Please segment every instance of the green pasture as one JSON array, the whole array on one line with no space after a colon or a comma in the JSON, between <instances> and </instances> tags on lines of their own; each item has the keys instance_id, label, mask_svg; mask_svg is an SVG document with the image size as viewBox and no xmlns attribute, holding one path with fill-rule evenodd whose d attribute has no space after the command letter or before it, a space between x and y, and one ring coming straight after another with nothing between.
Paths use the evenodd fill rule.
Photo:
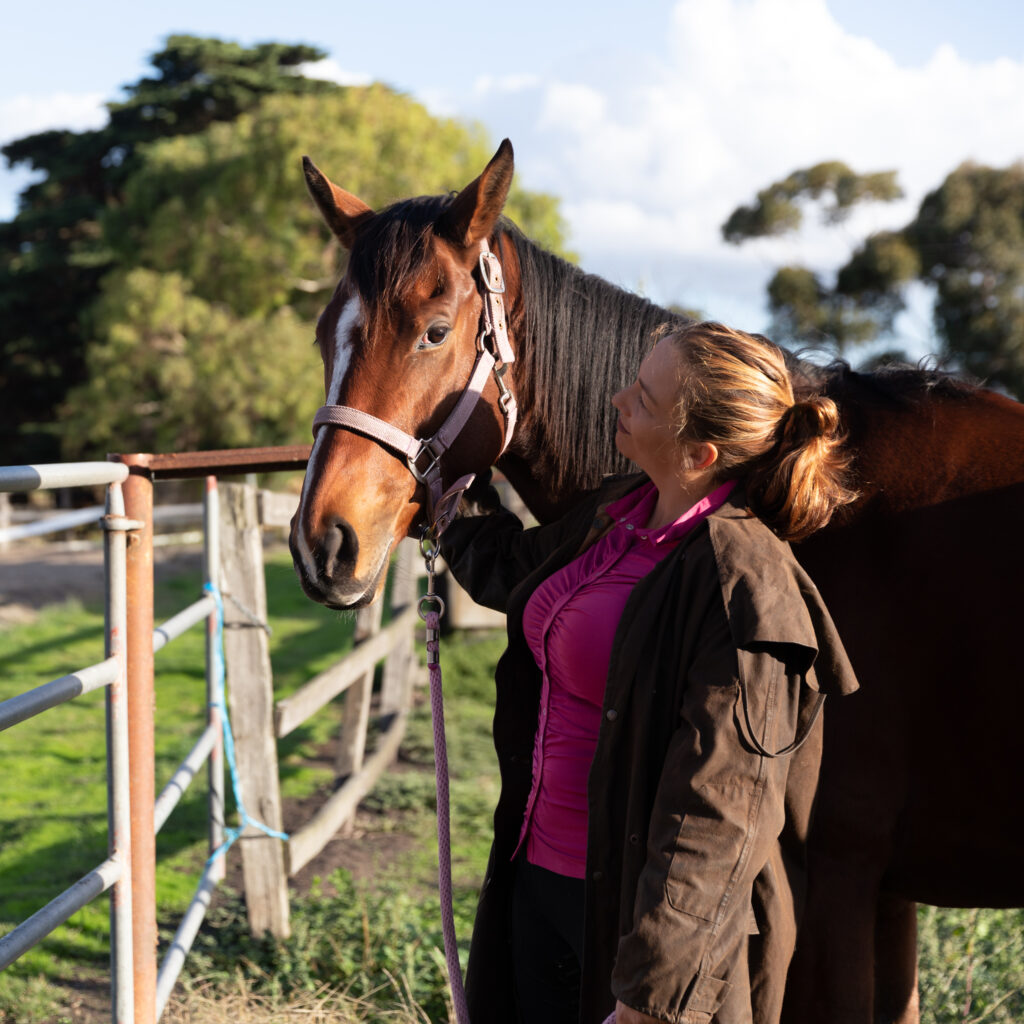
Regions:
<instances>
[{"instance_id":1,"label":"green pasture","mask_svg":"<svg viewBox=\"0 0 1024 1024\"><path fill-rule=\"evenodd\" d=\"M321 992L343 992L361 1008L354 1021L446 1021L448 1008L437 906L431 726L425 703L412 716L399 762L364 803L358 826L365 832L398 832L406 839L375 866L372 881L357 882L339 870L293 897L293 937L282 943L248 937L242 896L222 889L180 983L184 989L235 997L241 990L279 1006ZM28 915L106 857L105 771L102 694L97 692L2 733L3 781L0 795L0 932ZM442 646L451 770L456 924L465 958L477 888L485 865L498 780L490 739L492 673L504 642L497 633L448 636ZM931 1023L1024 1020L1024 911L957 911L922 908L920 917L922 1019ZM0 1024L66 1024L69 982L108 975L108 903L104 897L87 907L0 976ZM277 692L283 696L335 659L350 645L352 618L315 606L299 591L287 553L267 558L267 590L273 634L271 652ZM0 699L94 661L102 656L102 608L71 601L43 610L34 623L0 632ZM204 715L203 631L197 628L156 655L157 786L159 790L194 741ZM163 941L168 940L189 900L205 856L205 787L199 783L179 805L158 838L158 911ZM285 797L304 797L331 779L328 768L311 768L337 728L338 711L326 709L279 744L282 786ZM198 576L180 576L158 587L158 622L200 595ZM396 1018L399 1003L410 1009Z\"/></svg>"}]
</instances>

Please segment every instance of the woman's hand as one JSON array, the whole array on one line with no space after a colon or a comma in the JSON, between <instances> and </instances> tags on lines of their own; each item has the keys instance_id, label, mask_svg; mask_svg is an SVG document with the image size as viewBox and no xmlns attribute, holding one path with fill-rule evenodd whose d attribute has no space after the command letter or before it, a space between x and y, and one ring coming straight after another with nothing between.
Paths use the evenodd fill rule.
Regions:
<instances>
[{"instance_id":1,"label":"woman's hand","mask_svg":"<svg viewBox=\"0 0 1024 1024\"><path fill-rule=\"evenodd\" d=\"M648 1015L625 1005L617 1000L615 1012L615 1024L664 1024L663 1020Z\"/></svg>"}]
</instances>

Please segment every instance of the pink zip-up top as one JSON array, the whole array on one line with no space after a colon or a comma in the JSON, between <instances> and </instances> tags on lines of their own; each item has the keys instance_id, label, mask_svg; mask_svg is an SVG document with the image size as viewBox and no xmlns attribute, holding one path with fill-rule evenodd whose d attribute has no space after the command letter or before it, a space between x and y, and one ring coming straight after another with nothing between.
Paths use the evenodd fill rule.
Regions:
<instances>
[{"instance_id":1,"label":"pink zip-up top","mask_svg":"<svg viewBox=\"0 0 1024 1024\"><path fill-rule=\"evenodd\" d=\"M583 554L542 583L530 598L524 610L523 631L543 677L537 731L533 755L533 779L516 853L526 844L526 857L531 863L569 877L585 877L587 822L587 781L598 738L606 680L616 628L633 587L695 527L724 502L736 482L729 481L695 504L676 521L655 531L646 528L659 496L653 483L646 484L609 506L606 511L616 521L614 527Z\"/></svg>"}]
</instances>

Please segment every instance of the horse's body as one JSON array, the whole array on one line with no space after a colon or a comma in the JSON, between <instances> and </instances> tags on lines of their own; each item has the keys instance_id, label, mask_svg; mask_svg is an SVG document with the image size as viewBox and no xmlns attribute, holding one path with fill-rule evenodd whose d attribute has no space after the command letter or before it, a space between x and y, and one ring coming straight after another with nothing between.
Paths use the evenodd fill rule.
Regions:
<instances>
[{"instance_id":1,"label":"horse's body","mask_svg":"<svg viewBox=\"0 0 1024 1024\"><path fill-rule=\"evenodd\" d=\"M886 378L805 369L841 406L862 497L837 522L796 549L826 598L862 682L862 692L827 712L824 761L812 849L811 885L800 943L787 986L787 1018L801 1024L916 1019L914 900L954 906L1024 906L1024 882L1017 871L1024 845L1014 801L1024 787L1016 725L1024 709L1012 626L1024 555L1018 527L1024 511L1024 407L989 392L912 371ZM613 417L606 397L630 380L650 340L650 328L672 315L547 255L498 220L513 168L507 142L481 176L454 199L408 201L377 214L308 167L310 189L334 233L353 251L349 269L318 325L329 404L354 406L422 437L430 437L454 405L473 364L481 305L474 274L479 242L486 239L504 263L509 331L517 356L510 373L520 421L499 466L540 520L551 519L614 466ZM313 598L339 608L365 604L379 592L391 545L422 521L423 489L400 461L372 439L346 430L320 429L291 535L302 585ZM490 465L501 447L505 424L491 386L442 465L446 481Z\"/></svg>"}]
</instances>

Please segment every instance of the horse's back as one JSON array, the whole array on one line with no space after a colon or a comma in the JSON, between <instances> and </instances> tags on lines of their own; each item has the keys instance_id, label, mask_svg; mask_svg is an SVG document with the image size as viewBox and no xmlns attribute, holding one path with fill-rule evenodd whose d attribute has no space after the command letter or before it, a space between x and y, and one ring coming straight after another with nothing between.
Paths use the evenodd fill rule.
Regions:
<instances>
[{"instance_id":1,"label":"horse's back","mask_svg":"<svg viewBox=\"0 0 1024 1024\"><path fill-rule=\"evenodd\" d=\"M1024 760L1019 756L1024 705L1018 636L1024 636L1020 597L1024 559L1024 406L985 391L953 398L928 398L903 417L855 415L862 471L877 490L847 525L828 529L798 546L797 554L822 591L862 683L862 690L827 713L825 752L814 842L826 855L879 862L882 887L913 900L942 905L985 906L1024 905L1024 880L1017 869L1024 851L1024 830L1015 811L1024 787ZM889 428L899 457L884 464Z\"/></svg>"}]
</instances>

